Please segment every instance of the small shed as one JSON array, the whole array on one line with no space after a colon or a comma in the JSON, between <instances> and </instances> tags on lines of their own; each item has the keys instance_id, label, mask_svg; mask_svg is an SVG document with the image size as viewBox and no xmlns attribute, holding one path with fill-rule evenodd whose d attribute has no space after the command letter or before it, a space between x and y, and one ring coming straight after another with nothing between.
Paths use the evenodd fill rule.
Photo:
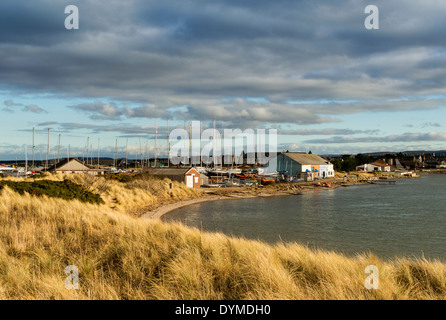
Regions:
<instances>
[{"instance_id":1,"label":"small shed","mask_svg":"<svg viewBox=\"0 0 446 320\"><path fill-rule=\"evenodd\" d=\"M204 174L201 173L200 176L200 181L201 179L200 184L202 185L209 184L209 177Z\"/></svg>"},{"instance_id":2,"label":"small shed","mask_svg":"<svg viewBox=\"0 0 446 320\"><path fill-rule=\"evenodd\" d=\"M171 180L185 183L187 187L194 188L199 188L202 183L201 174L194 168L168 168L163 167L159 168L152 168L148 170L148 173L154 176L156 176L170 179Z\"/></svg>"}]
</instances>

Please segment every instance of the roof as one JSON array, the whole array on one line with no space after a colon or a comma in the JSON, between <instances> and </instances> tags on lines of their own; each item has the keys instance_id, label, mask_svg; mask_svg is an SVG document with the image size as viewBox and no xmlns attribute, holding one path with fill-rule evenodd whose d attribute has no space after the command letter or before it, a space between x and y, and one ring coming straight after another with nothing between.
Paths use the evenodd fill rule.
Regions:
<instances>
[{"instance_id":1,"label":"roof","mask_svg":"<svg viewBox=\"0 0 446 320\"><path fill-rule=\"evenodd\" d=\"M372 165L382 167L388 167L389 165L385 162L382 160L378 160L370 164Z\"/></svg>"},{"instance_id":2,"label":"roof","mask_svg":"<svg viewBox=\"0 0 446 320\"><path fill-rule=\"evenodd\" d=\"M327 160L315 154L297 153L289 152L291 153L283 153L283 155L297 162L302 165L326 165L331 163Z\"/></svg>"},{"instance_id":3,"label":"roof","mask_svg":"<svg viewBox=\"0 0 446 320\"><path fill-rule=\"evenodd\" d=\"M87 168L84 170L88 170L92 169L92 168L81 161L77 158L73 158L67 159L69 158L62 160L57 163L56 165L53 165L47 170L52 171L58 169L63 166L69 163L70 162L75 161L81 164Z\"/></svg>"},{"instance_id":4,"label":"roof","mask_svg":"<svg viewBox=\"0 0 446 320\"><path fill-rule=\"evenodd\" d=\"M152 175L170 176L183 175L184 175L193 168L187 167L189 168L152 168L148 169L148 173Z\"/></svg>"}]
</instances>

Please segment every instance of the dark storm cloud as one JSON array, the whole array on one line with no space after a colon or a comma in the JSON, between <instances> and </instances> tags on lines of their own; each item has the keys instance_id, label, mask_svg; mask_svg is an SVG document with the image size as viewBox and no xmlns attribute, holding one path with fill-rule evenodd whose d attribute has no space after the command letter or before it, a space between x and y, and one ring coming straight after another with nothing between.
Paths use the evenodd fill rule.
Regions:
<instances>
[{"instance_id":1,"label":"dark storm cloud","mask_svg":"<svg viewBox=\"0 0 446 320\"><path fill-rule=\"evenodd\" d=\"M71 107L97 120L116 120L135 117L154 118L169 114L176 119L215 119L243 127L269 122L305 124L339 121L335 116L360 112L434 108L444 105L443 101L418 98L398 101L401 97L441 93L446 84L445 55L446 4L438 1L379 1L375 3L380 9L380 30L369 31L364 28L364 0L335 1L217 1L192 0L176 1L69 1L80 9L80 30L65 30L63 24L65 3L46 0L36 1L4 1L0 4L0 89L17 93L49 93L57 96L90 98L96 102ZM304 103L311 100L332 100L351 98L356 103ZM263 97L267 102L260 104L248 103L244 98ZM188 106L182 110L171 111L174 106ZM287 101L302 101L298 106ZM225 98L236 98L226 103ZM138 107L126 107L127 103Z\"/></svg>"},{"instance_id":2,"label":"dark storm cloud","mask_svg":"<svg viewBox=\"0 0 446 320\"><path fill-rule=\"evenodd\" d=\"M56 3L52 2L52 6L48 1L23 1L3 0L0 6L0 41L2 44L17 45L44 46L55 42L63 32L60 28L60 24L63 23L64 17L59 14L64 11L64 6L62 2Z\"/></svg>"},{"instance_id":3,"label":"dark storm cloud","mask_svg":"<svg viewBox=\"0 0 446 320\"><path fill-rule=\"evenodd\" d=\"M94 134L105 132L116 132L123 135L128 135L141 136L145 135L151 137L155 135L156 129L154 125L150 126L136 126L129 124L104 125L100 125L79 123L57 123L58 128L67 132L75 130L86 130ZM165 135L167 131L167 127L162 126L158 126L157 132L161 135Z\"/></svg>"},{"instance_id":4,"label":"dark storm cloud","mask_svg":"<svg viewBox=\"0 0 446 320\"><path fill-rule=\"evenodd\" d=\"M86 103L70 106L69 108L89 114L92 120L121 120L123 116L130 118L155 118L163 116L166 117L165 113L154 105L146 105L132 108L119 106L115 103L105 103L98 101L91 103Z\"/></svg>"}]
</instances>

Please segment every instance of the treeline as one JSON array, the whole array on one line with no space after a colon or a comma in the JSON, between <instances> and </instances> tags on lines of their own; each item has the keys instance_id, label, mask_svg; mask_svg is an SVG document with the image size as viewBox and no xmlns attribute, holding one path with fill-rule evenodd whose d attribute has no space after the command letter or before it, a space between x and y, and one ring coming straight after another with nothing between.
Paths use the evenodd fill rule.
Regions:
<instances>
[{"instance_id":1,"label":"treeline","mask_svg":"<svg viewBox=\"0 0 446 320\"><path fill-rule=\"evenodd\" d=\"M333 164L335 172L336 171L355 171L357 166L364 164L373 162L377 160L377 158L361 154L356 154L358 155L343 155L339 158L332 159L331 162Z\"/></svg>"}]
</instances>

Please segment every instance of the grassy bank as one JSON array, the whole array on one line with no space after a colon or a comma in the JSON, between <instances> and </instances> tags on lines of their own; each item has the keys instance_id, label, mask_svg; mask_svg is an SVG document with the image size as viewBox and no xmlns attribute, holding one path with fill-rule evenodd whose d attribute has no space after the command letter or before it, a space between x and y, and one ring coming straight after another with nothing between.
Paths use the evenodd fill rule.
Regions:
<instances>
[{"instance_id":1,"label":"grassy bank","mask_svg":"<svg viewBox=\"0 0 446 320\"><path fill-rule=\"evenodd\" d=\"M172 190L170 187L170 180L166 179L159 179L146 174L122 176L116 177L112 176L106 177L101 176L97 177L86 175L60 174L53 174L40 178L5 178L0 181L0 187L7 185L14 190L19 192L26 191L32 194L54 196L55 193L48 189L55 189L57 186L60 193L69 192L72 197L61 197L67 199L75 199L84 200L86 193L92 198L101 197L96 203L104 203L102 210L109 208L117 212L135 217L138 217L149 211L161 206L178 201L192 199L202 196L202 192L186 187L183 183L175 182L172 183ZM46 188L45 192L41 191Z\"/></svg>"},{"instance_id":2,"label":"grassy bank","mask_svg":"<svg viewBox=\"0 0 446 320\"><path fill-rule=\"evenodd\" d=\"M330 252L310 250L298 244L267 245L260 242L233 238L220 234L210 234L176 224L168 224L157 221L138 219L127 200L141 206L139 188L113 181L104 188L102 179L87 181L88 177L74 177L78 184L95 189L107 201L101 205L86 203L80 201L18 194L6 186L0 193L0 298L5 299L442 299L446 298L446 264L432 261L401 259L386 263L371 254L350 258ZM164 189L164 181L146 179L146 184L168 200L174 197L194 197L196 191L183 190L181 185L171 190ZM367 290L364 286L366 265L375 265L380 269L379 290ZM67 276L64 271L67 265L76 265L80 271L79 290L66 290L64 282ZM148 188L144 199L156 197ZM112 199L118 197L117 190L121 193L117 202ZM56 181L64 177L53 177Z\"/></svg>"}]
</instances>

